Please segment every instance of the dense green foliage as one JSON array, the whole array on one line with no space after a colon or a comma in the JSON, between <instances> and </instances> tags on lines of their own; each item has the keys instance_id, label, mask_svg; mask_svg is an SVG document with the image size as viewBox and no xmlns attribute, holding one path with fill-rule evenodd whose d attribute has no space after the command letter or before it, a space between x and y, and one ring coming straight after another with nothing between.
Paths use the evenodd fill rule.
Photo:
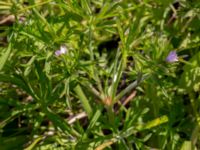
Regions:
<instances>
[{"instance_id":1,"label":"dense green foliage","mask_svg":"<svg viewBox=\"0 0 200 150\"><path fill-rule=\"evenodd\" d=\"M0 150L28 149L40 150L55 149L64 150L90 150L94 149L99 150L146 150L150 149L173 150L187 150L200 149L200 95L200 1L187 0L84 0L0 0L0 137ZM169 52L174 50L178 56L178 60L173 62L166 62Z\"/></svg>"}]
</instances>

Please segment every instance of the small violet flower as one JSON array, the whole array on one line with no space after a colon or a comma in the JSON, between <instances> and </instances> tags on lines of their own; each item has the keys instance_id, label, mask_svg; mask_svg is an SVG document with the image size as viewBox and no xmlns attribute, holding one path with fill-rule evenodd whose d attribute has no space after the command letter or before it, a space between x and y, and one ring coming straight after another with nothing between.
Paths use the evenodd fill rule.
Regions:
<instances>
[{"instance_id":1,"label":"small violet flower","mask_svg":"<svg viewBox=\"0 0 200 150\"><path fill-rule=\"evenodd\" d=\"M166 60L166 61L170 63L177 62L178 61L178 57L176 51L174 50L175 51L170 51L170 52L167 57Z\"/></svg>"},{"instance_id":2,"label":"small violet flower","mask_svg":"<svg viewBox=\"0 0 200 150\"><path fill-rule=\"evenodd\" d=\"M59 56L66 53L67 51L67 49L65 45L61 45L59 50L56 50L55 53L56 56Z\"/></svg>"}]
</instances>

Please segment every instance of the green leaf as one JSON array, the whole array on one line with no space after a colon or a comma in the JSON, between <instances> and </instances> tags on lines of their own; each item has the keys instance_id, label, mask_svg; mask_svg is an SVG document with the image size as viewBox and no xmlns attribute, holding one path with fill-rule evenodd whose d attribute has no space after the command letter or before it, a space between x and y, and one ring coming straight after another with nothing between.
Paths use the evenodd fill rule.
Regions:
<instances>
[{"instance_id":1,"label":"green leaf","mask_svg":"<svg viewBox=\"0 0 200 150\"><path fill-rule=\"evenodd\" d=\"M23 66L26 66L26 68L24 72L24 76L28 76L31 71L31 69L32 65L36 58L36 56L32 56L32 57L28 62L28 63Z\"/></svg>"},{"instance_id":2,"label":"green leaf","mask_svg":"<svg viewBox=\"0 0 200 150\"><path fill-rule=\"evenodd\" d=\"M6 49L8 50L6 50L1 53L0 60L0 72L2 70L11 52L11 44L9 44L8 48Z\"/></svg>"},{"instance_id":3,"label":"green leaf","mask_svg":"<svg viewBox=\"0 0 200 150\"><path fill-rule=\"evenodd\" d=\"M167 123L169 119L168 120L168 116L164 115L165 116L162 116L151 121L150 121L143 125L142 126L138 126L137 129L142 130L150 129L154 127L158 126L164 123Z\"/></svg>"},{"instance_id":4,"label":"green leaf","mask_svg":"<svg viewBox=\"0 0 200 150\"><path fill-rule=\"evenodd\" d=\"M79 86L81 85L77 85L74 89L80 100L89 118L91 118L93 112L92 111L92 107L91 107L87 98L83 92L81 87Z\"/></svg>"},{"instance_id":5,"label":"green leaf","mask_svg":"<svg viewBox=\"0 0 200 150\"><path fill-rule=\"evenodd\" d=\"M87 14L90 15L92 14L92 10L90 9L89 0L81 0L82 7L86 10L84 11L87 11Z\"/></svg>"},{"instance_id":6,"label":"green leaf","mask_svg":"<svg viewBox=\"0 0 200 150\"><path fill-rule=\"evenodd\" d=\"M92 129L97 121L101 115L101 110L97 110L93 116L87 129L88 130Z\"/></svg>"},{"instance_id":7,"label":"green leaf","mask_svg":"<svg viewBox=\"0 0 200 150\"><path fill-rule=\"evenodd\" d=\"M52 112L53 111L48 108L44 108L47 106L44 106L43 110L46 115L53 123L56 128L61 129L64 133L69 134L76 135L74 136L79 136L79 133L78 133L74 130L71 128L70 127L67 123L67 122L62 119L64 118L62 118L56 114Z\"/></svg>"},{"instance_id":8,"label":"green leaf","mask_svg":"<svg viewBox=\"0 0 200 150\"><path fill-rule=\"evenodd\" d=\"M199 68L200 62L200 52L198 52L198 53L194 55L184 67L184 71L179 82L180 87L186 89L188 91L194 90L194 91L198 92L200 89L200 66Z\"/></svg>"},{"instance_id":9,"label":"green leaf","mask_svg":"<svg viewBox=\"0 0 200 150\"><path fill-rule=\"evenodd\" d=\"M180 150L194 150L196 149L192 149L192 145L191 141L184 141L184 144L183 142L182 146Z\"/></svg>"}]
</instances>

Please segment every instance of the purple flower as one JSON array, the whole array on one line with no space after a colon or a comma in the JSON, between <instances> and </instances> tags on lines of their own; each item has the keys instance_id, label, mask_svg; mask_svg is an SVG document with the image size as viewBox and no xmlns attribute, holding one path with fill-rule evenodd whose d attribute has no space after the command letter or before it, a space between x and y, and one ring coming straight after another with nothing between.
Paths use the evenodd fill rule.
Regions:
<instances>
[{"instance_id":1,"label":"purple flower","mask_svg":"<svg viewBox=\"0 0 200 150\"><path fill-rule=\"evenodd\" d=\"M174 51L170 51L170 52L167 57L166 60L166 61L170 63L175 62L179 61L178 60L178 57L175 50Z\"/></svg>"},{"instance_id":2,"label":"purple flower","mask_svg":"<svg viewBox=\"0 0 200 150\"><path fill-rule=\"evenodd\" d=\"M59 56L66 53L67 51L67 49L65 45L61 45L59 50L56 50L55 53L56 56Z\"/></svg>"}]
</instances>

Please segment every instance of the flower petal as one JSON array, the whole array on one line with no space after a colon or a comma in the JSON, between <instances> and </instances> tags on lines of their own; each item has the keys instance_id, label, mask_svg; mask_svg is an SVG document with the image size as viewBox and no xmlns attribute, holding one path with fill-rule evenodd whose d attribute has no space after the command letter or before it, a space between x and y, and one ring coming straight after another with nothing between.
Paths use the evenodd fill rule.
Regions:
<instances>
[{"instance_id":1,"label":"flower petal","mask_svg":"<svg viewBox=\"0 0 200 150\"><path fill-rule=\"evenodd\" d=\"M178 61L178 57L176 53L176 51L170 51L170 52L167 57L166 60L166 61L171 63L172 62L177 62Z\"/></svg>"},{"instance_id":2,"label":"flower petal","mask_svg":"<svg viewBox=\"0 0 200 150\"><path fill-rule=\"evenodd\" d=\"M60 50L61 54L65 54L67 51L67 50L66 46L62 45L61 44Z\"/></svg>"},{"instance_id":3,"label":"flower petal","mask_svg":"<svg viewBox=\"0 0 200 150\"><path fill-rule=\"evenodd\" d=\"M59 50L56 50L55 53L56 56L59 56L66 53L67 51L67 49L65 45L61 45Z\"/></svg>"},{"instance_id":4,"label":"flower petal","mask_svg":"<svg viewBox=\"0 0 200 150\"><path fill-rule=\"evenodd\" d=\"M56 50L55 53L56 56L60 56L61 55L61 51L60 50Z\"/></svg>"}]
</instances>

